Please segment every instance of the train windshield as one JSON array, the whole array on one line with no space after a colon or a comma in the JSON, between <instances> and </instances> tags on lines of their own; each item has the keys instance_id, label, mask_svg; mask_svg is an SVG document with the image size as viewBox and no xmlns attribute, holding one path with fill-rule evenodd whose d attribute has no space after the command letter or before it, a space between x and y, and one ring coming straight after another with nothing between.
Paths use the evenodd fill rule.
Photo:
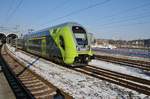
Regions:
<instances>
[{"instance_id":1,"label":"train windshield","mask_svg":"<svg viewBox=\"0 0 150 99\"><path fill-rule=\"evenodd\" d=\"M87 38L86 31L81 27L77 26L73 26L72 29L76 39L78 45L87 45Z\"/></svg>"}]
</instances>

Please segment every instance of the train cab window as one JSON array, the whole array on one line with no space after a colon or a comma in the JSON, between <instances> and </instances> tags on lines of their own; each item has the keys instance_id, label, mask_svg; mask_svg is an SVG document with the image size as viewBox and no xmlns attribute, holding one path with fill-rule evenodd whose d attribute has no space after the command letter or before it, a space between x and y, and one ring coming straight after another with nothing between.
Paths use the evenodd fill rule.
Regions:
<instances>
[{"instance_id":1,"label":"train cab window","mask_svg":"<svg viewBox=\"0 0 150 99\"><path fill-rule=\"evenodd\" d=\"M78 26L74 26L73 25L72 30L74 34L78 45L87 45L87 37L86 32L82 27Z\"/></svg>"},{"instance_id":2,"label":"train cab window","mask_svg":"<svg viewBox=\"0 0 150 99\"><path fill-rule=\"evenodd\" d=\"M60 36L59 40L60 46L64 49L65 49L65 45L64 40L62 36Z\"/></svg>"}]
</instances>

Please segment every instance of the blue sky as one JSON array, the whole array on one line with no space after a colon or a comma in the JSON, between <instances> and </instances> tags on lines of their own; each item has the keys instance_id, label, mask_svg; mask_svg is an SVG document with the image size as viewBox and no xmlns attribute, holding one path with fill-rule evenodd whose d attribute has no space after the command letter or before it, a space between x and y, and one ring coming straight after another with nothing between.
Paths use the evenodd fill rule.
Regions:
<instances>
[{"instance_id":1,"label":"blue sky","mask_svg":"<svg viewBox=\"0 0 150 99\"><path fill-rule=\"evenodd\" d=\"M35 30L39 30L48 27L60 24L66 22L70 21L77 22L83 25L88 31L89 32L93 33L96 38L107 39L121 39L128 40L137 39L150 38L150 0L0 0L0 27L5 27L3 29L3 30L0 29L0 31L16 31L13 29L18 25L19 25L18 30L22 32L23 34L26 33L27 29L31 29L32 28Z\"/></svg>"}]
</instances>

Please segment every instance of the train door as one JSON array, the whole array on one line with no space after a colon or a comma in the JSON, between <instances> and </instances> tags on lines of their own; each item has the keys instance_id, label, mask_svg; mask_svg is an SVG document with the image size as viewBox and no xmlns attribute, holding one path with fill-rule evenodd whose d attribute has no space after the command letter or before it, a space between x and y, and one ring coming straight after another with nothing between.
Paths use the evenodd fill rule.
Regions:
<instances>
[{"instance_id":1,"label":"train door","mask_svg":"<svg viewBox=\"0 0 150 99\"><path fill-rule=\"evenodd\" d=\"M46 57L46 37L42 37L42 56L45 57Z\"/></svg>"}]
</instances>

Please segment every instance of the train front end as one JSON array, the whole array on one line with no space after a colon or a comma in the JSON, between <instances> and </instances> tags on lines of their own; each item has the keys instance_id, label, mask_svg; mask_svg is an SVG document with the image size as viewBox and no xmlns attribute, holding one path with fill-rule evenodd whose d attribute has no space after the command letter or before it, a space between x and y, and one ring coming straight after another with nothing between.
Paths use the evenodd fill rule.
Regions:
<instances>
[{"instance_id":1,"label":"train front end","mask_svg":"<svg viewBox=\"0 0 150 99\"><path fill-rule=\"evenodd\" d=\"M91 62L91 60L93 57L93 53L91 49L91 39L90 41L91 36L89 35L88 34L85 29L81 26L72 26L72 31L74 36L74 40L75 42L77 55L74 59L74 64L72 65L87 65L90 60Z\"/></svg>"},{"instance_id":2,"label":"train front end","mask_svg":"<svg viewBox=\"0 0 150 99\"><path fill-rule=\"evenodd\" d=\"M60 33L55 33L56 37L57 36L58 40L55 41L58 41L58 46L61 52L62 60L63 58L63 63L68 65L75 66L83 66L87 65L89 61L93 58L93 53L91 49L91 41L90 39L91 37L81 25L76 23L68 23L64 24L61 28L57 30ZM56 35L57 34L59 35Z\"/></svg>"}]
</instances>

